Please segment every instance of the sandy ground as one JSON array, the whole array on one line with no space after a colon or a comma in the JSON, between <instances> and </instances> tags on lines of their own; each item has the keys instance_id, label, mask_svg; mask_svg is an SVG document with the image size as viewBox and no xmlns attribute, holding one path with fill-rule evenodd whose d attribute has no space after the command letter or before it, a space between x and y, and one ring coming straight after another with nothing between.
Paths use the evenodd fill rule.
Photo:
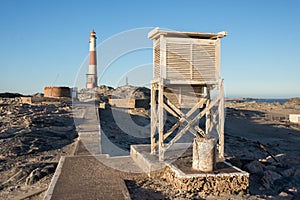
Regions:
<instances>
[{"instance_id":1,"label":"sandy ground","mask_svg":"<svg viewBox=\"0 0 300 200\"><path fill-rule=\"evenodd\" d=\"M300 113L300 100L291 100L285 104L275 103L266 103L231 101L226 103L225 140L225 151L227 160L237 166L250 173L250 183L249 194L241 194L237 196L215 197L205 197L208 199L299 199L300 181L300 125L289 123L287 116L291 113ZM51 179L60 156L65 155L71 155L75 148L74 137L75 128L69 120L71 116L70 105L54 105L23 106L11 100L1 99L0 106L1 115L0 126L0 199L42 199L45 191ZM204 198L191 194L183 194L173 189L171 185L162 178L154 179L141 174L125 181L131 195L132 199L199 199ZM111 120L110 112L102 113L105 117L101 125L105 127L105 134L113 141L123 149L128 149L131 143L149 143L146 138L135 139L131 136L127 137ZM146 127L150 122L149 117L140 114L132 116L133 121ZM63 127L69 127L69 131L64 131ZM141 134L145 134L142 130Z\"/></svg>"},{"instance_id":2,"label":"sandy ground","mask_svg":"<svg viewBox=\"0 0 300 200\"><path fill-rule=\"evenodd\" d=\"M231 159L234 164L250 173L250 193L254 195L258 195L265 198L269 196L286 199L295 199L300 198L299 194L300 186L300 148L299 144L300 140L300 125L289 123L288 116L289 113L300 113L300 101L299 100L291 100L283 104L278 103L234 102L227 102L226 107L225 138L225 151L227 155Z\"/></svg>"}]
</instances>

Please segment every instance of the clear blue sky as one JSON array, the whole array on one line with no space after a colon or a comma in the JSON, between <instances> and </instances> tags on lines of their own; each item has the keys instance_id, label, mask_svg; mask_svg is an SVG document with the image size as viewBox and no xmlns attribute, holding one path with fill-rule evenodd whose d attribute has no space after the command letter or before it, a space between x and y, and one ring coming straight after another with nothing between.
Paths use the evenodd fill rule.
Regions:
<instances>
[{"instance_id":1,"label":"clear blue sky","mask_svg":"<svg viewBox=\"0 0 300 200\"><path fill-rule=\"evenodd\" d=\"M300 1L266 0L238 1L234 0L206 1L197 0L191 1L174 0L166 1L154 0L150 1L132 0L107 1L51 0L28 0L24 1L8 0L0 0L0 92L8 91L29 94L43 91L44 86L55 85L73 86L78 72L88 55L88 41L89 33L93 27L98 35L98 44L123 31L144 27L159 27L182 31L217 32L224 30L228 30L228 36L222 40L222 58L221 62L222 76L225 80L226 96L261 97L289 97L300 96L300 11ZM123 68L129 69L139 64L152 62L151 50L144 53L139 52L136 56L130 55L126 58L127 62L122 63L120 59L114 63L115 67L100 83L115 86L111 80L120 79L118 72Z\"/></svg>"}]
</instances>

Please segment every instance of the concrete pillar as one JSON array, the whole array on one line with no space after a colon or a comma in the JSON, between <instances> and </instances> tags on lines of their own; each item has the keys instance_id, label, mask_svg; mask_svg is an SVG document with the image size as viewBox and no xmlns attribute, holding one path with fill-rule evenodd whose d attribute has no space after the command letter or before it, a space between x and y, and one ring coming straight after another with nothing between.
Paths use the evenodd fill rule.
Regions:
<instances>
[{"instance_id":1,"label":"concrete pillar","mask_svg":"<svg viewBox=\"0 0 300 200\"><path fill-rule=\"evenodd\" d=\"M193 146L193 160L192 165L193 169L198 170L205 172L212 172L215 168L216 163L215 148L215 139L213 138L200 138L198 137L194 139Z\"/></svg>"}]
</instances>

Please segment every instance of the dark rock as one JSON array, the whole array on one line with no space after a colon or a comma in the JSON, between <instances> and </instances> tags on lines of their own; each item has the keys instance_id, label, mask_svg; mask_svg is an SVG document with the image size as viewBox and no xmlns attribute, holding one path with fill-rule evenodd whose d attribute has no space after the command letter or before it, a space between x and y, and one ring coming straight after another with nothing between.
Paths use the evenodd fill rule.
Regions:
<instances>
[{"instance_id":1,"label":"dark rock","mask_svg":"<svg viewBox=\"0 0 300 200\"><path fill-rule=\"evenodd\" d=\"M253 161L249 163L250 164L245 165L246 170L250 172L251 173L258 173L263 172L264 168L264 165L258 161L256 160Z\"/></svg>"},{"instance_id":2,"label":"dark rock","mask_svg":"<svg viewBox=\"0 0 300 200\"><path fill-rule=\"evenodd\" d=\"M20 97L24 97L24 95L17 93L11 93L5 92L7 93L0 93L0 98L13 98Z\"/></svg>"},{"instance_id":3,"label":"dark rock","mask_svg":"<svg viewBox=\"0 0 300 200\"><path fill-rule=\"evenodd\" d=\"M278 179L275 180L271 187L275 192L285 191L291 193L289 190L293 189L291 188L296 188L300 189L300 178L298 177L290 176L292 177L282 177Z\"/></svg>"},{"instance_id":4,"label":"dark rock","mask_svg":"<svg viewBox=\"0 0 300 200\"><path fill-rule=\"evenodd\" d=\"M234 166L239 167L237 168L242 168L243 165L240 159L236 157L231 157L233 158L227 159L225 160L230 163Z\"/></svg>"},{"instance_id":5,"label":"dark rock","mask_svg":"<svg viewBox=\"0 0 300 200\"><path fill-rule=\"evenodd\" d=\"M295 176L300 178L300 167L298 167L295 169L294 176Z\"/></svg>"},{"instance_id":6,"label":"dark rock","mask_svg":"<svg viewBox=\"0 0 300 200\"><path fill-rule=\"evenodd\" d=\"M272 171L269 170L265 171L261 180L264 187L268 189L272 186L270 185L273 185L274 181L282 177L279 173Z\"/></svg>"},{"instance_id":7,"label":"dark rock","mask_svg":"<svg viewBox=\"0 0 300 200\"><path fill-rule=\"evenodd\" d=\"M285 170L279 173L281 174L281 175L285 177L293 176L295 173L295 168L290 168Z\"/></svg>"}]
</instances>

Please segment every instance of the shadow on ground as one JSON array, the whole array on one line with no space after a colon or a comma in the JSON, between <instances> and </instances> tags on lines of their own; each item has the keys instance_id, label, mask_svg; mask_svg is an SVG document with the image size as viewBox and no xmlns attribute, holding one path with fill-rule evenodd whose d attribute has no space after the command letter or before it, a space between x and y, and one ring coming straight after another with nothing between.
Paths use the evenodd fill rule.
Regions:
<instances>
[{"instance_id":1,"label":"shadow on ground","mask_svg":"<svg viewBox=\"0 0 300 200\"><path fill-rule=\"evenodd\" d=\"M130 150L130 145L135 144L150 144L150 118L145 116L136 115L132 115L128 113L126 109L117 109L114 108L110 109L100 109L99 112L100 119L101 133L105 135L109 140L111 142L118 147L123 150L128 151Z\"/></svg>"}]
</instances>

